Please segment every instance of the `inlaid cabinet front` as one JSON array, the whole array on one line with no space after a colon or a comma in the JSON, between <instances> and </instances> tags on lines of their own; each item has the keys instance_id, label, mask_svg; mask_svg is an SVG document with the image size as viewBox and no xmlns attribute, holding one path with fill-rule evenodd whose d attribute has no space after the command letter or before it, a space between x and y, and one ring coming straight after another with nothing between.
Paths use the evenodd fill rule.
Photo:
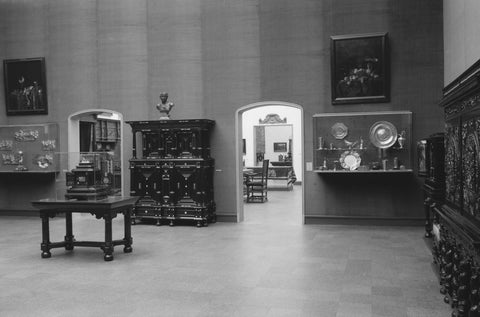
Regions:
<instances>
[{"instance_id":1,"label":"inlaid cabinet front","mask_svg":"<svg viewBox=\"0 0 480 317\"><path fill-rule=\"evenodd\" d=\"M480 76L480 60L469 69L445 88L441 104L444 108L445 114L445 157L444 161L445 183L445 198L444 202L433 207L433 249L434 261L438 265L440 276L441 291L445 296L445 302L450 303L454 311L451 316L480 316L480 141Z\"/></svg>"},{"instance_id":2,"label":"inlaid cabinet front","mask_svg":"<svg viewBox=\"0 0 480 317\"><path fill-rule=\"evenodd\" d=\"M203 119L188 120L129 121L134 136L132 157L130 161L131 179L130 196L141 196L134 209L133 219L155 219L158 225L165 219L172 226L176 220L184 219L196 221L198 226L208 225L208 223L216 221L213 187L214 160L210 156L210 132L214 125L214 121Z\"/></svg>"}]
</instances>

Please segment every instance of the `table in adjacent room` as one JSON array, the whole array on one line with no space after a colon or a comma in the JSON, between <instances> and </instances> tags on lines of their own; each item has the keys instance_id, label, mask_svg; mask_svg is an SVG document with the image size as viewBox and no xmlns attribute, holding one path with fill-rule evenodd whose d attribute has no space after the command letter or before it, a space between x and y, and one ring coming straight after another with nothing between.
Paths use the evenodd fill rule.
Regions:
<instances>
[{"instance_id":1,"label":"table in adjacent room","mask_svg":"<svg viewBox=\"0 0 480 317\"><path fill-rule=\"evenodd\" d=\"M138 197L112 196L101 200L79 200L73 199L69 200L49 199L44 199L31 202L33 206L39 210L42 221L42 233L41 254L42 258L50 258L51 254L50 250L54 248L60 248L64 247L67 250L73 250L74 246L95 247L100 247L104 252L104 261L113 261L113 256L114 246L121 245L125 245L123 250L126 254L132 252L131 219L131 211ZM103 218L105 223L105 241L75 241L72 226L72 213L90 213L98 219ZM49 218L52 218L61 213L65 213L66 225L66 233L64 241L56 242L50 242ZM124 214L124 238L119 240L112 240L112 221L118 214Z\"/></svg>"}]
</instances>

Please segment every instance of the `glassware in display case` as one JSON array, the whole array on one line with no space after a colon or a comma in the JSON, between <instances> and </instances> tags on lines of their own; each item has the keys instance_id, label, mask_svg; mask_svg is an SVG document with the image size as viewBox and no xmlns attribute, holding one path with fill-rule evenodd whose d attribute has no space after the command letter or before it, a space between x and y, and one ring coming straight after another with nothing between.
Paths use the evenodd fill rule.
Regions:
<instances>
[{"instance_id":1,"label":"glassware in display case","mask_svg":"<svg viewBox=\"0 0 480 317\"><path fill-rule=\"evenodd\" d=\"M386 111L384 112L323 113L313 115L313 156L314 171L318 173L383 173L388 172L392 173L413 172L411 146L412 124L412 113L408 111Z\"/></svg>"}]
</instances>

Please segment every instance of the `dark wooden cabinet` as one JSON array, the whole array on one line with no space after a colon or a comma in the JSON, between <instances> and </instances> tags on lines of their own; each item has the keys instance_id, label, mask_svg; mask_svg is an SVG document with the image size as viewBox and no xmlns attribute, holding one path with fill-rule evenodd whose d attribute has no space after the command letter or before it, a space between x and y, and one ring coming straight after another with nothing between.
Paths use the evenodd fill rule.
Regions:
<instances>
[{"instance_id":1,"label":"dark wooden cabinet","mask_svg":"<svg viewBox=\"0 0 480 317\"><path fill-rule=\"evenodd\" d=\"M196 221L198 227L216 221L213 187L214 159L210 157L210 133L215 121L204 119L192 119L190 120L129 121L133 134L133 149L130 161L131 180L130 195L140 197L133 211L133 219L155 219L158 226L163 219L168 221L170 225L174 225L175 221L183 219Z\"/></svg>"},{"instance_id":2,"label":"dark wooden cabinet","mask_svg":"<svg viewBox=\"0 0 480 317\"><path fill-rule=\"evenodd\" d=\"M444 141L444 133L437 133L432 135L425 140L424 165L425 174L426 178L423 187L424 194L425 226L425 237L432 237L433 223L432 214L433 216L433 208L443 203L445 195L445 181L444 162L445 158ZM419 174L423 176L423 170L419 170Z\"/></svg>"},{"instance_id":3,"label":"dark wooden cabinet","mask_svg":"<svg viewBox=\"0 0 480 317\"><path fill-rule=\"evenodd\" d=\"M441 291L445 296L445 302L450 303L454 311L452 315L459 316L480 316L480 144L480 60L444 89L444 96L441 103L445 112L444 168L445 178L445 200L440 204L433 207L433 250L434 262L438 265L440 276Z\"/></svg>"}]
</instances>

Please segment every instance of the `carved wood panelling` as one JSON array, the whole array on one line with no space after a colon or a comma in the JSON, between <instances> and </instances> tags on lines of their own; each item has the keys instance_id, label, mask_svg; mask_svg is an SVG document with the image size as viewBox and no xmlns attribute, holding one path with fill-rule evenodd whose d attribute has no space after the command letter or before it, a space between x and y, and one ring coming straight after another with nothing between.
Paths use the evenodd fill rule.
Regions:
<instances>
[{"instance_id":1,"label":"carved wood panelling","mask_svg":"<svg viewBox=\"0 0 480 317\"><path fill-rule=\"evenodd\" d=\"M459 135L460 127L452 124L447 124L446 127L445 150L446 159L445 160L446 188L446 200L452 204L459 207L461 205L460 176L460 150Z\"/></svg>"},{"instance_id":2,"label":"carved wood panelling","mask_svg":"<svg viewBox=\"0 0 480 317\"><path fill-rule=\"evenodd\" d=\"M480 150L479 143L480 122L480 118L475 118L467 121L462 124L462 172L463 210L474 217L480 216L479 203L480 184L479 179Z\"/></svg>"},{"instance_id":3,"label":"carved wood panelling","mask_svg":"<svg viewBox=\"0 0 480 317\"><path fill-rule=\"evenodd\" d=\"M445 114L446 120L448 120L454 117L459 114L466 112L480 105L480 95L475 95L461 102L456 103L449 106L445 108Z\"/></svg>"}]
</instances>

